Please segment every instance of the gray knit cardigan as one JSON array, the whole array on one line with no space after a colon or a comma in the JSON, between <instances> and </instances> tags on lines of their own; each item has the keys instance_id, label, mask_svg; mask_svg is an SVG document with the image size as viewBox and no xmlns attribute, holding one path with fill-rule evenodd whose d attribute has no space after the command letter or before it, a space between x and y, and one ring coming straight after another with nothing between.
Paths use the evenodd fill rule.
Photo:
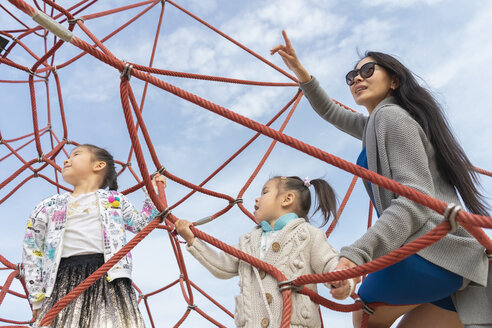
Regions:
<instances>
[{"instance_id":1,"label":"gray knit cardigan","mask_svg":"<svg viewBox=\"0 0 492 328\"><path fill-rule=\"evenodd\" d=\"M299 85L315 111L323 118L339 129L361 140L366 148L369 171L370 170L447 203L460 204L460 200L454 188L444 180L438 171L433 147L419 124L402 108L398 105L393 97L388 97L378 104L370 116L350 111L333 102L320 86L314 76L310 81ZM418 238L431 230L442 221L443 217L434 211L376 185L372 184L375 206L381 215L374 225L358 240L351 245L341 249L340 255L360 265L382 256ZM446 236L438 242L422 250L418 254L429 261L461 276L471 281L467 287L453 295L453 300L463 324L492 324L492 291L489 278L489 288L483 288L487 283L489 264L482 245L463 228L459 227L455 232ZM371 192L369 185L364 181L367 192Z\"/></svg>"}]
</instances>

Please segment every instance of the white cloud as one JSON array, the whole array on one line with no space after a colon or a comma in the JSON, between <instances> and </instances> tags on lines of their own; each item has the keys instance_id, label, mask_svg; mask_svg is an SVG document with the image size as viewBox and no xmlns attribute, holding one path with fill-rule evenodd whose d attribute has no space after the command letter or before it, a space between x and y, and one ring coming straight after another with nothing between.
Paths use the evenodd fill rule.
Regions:
<instances>
[{"instance_id":1,"label":"white cloud","mask_svg":"<svg viewBox=\"0 0 492 328\"><path fill-rule=\"evenodd\" d=\"M363 3L368 6L383 6L404 7L409 7L421 4L428 5L433 5L440 4L438 3L445 1L443 0L363 0Z\"/></svg>"}]
</instances>

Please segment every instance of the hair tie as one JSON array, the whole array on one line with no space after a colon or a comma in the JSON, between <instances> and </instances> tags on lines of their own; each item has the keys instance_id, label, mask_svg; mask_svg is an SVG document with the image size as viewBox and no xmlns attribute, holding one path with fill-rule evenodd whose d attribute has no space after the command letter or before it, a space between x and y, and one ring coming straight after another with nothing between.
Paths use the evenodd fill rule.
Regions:
<instances>
[{"instance_id":1,"label":"hair tie","mask_svg":"<svg viewBox=\"0 0 492 328\"><path fill-rule=\"evenodd\" d=\"M308 189L311 185L311 183L308 177L307 176L304 180L304 184Z\"/></svg>"}]
</instances>

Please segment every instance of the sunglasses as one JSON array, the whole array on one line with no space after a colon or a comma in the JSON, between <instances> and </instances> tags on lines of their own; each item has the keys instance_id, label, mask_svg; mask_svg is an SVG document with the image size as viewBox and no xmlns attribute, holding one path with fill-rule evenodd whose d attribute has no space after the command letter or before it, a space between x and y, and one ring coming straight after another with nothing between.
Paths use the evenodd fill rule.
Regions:
<instances>
[{"instance_id":1,"label":"sunglasses","mask_svg":"<svg viewBox=\"0 0 492 328\"><path fill-rule=\"evenodd\" d=\"M346 84L350 86L354 84L356 76L360 74L361 77L365 79L370 77L373 75L375 68L376 62L368 62L360 67L359 69L355 69L350 71L346 74Z\"/></svg>"}]
</instances>

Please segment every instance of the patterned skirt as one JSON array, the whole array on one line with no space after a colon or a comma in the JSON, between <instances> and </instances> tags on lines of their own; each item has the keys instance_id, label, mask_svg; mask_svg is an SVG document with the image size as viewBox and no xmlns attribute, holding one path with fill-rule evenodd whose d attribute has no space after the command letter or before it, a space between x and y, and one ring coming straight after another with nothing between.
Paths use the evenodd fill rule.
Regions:
<instances>
[{"instance_id":1,"label":"patterned skirt","mask_svg":"<svg viewBox=\"0 0 492 328\"><path fill-rule=\"evenodd\" d=\"M137 305L135 293L132 287L130 279L124 278L116 279L109 283L104 275L60 312L48 327L57 328L138 328L145 327L143 319ZM55 304L104 263L104 258L102 254L88 254L61 259L53 292L50 297L45 299L40 310L34 327L38 327L42 319L51 308Z\"/></svg>"}]
</instances>

